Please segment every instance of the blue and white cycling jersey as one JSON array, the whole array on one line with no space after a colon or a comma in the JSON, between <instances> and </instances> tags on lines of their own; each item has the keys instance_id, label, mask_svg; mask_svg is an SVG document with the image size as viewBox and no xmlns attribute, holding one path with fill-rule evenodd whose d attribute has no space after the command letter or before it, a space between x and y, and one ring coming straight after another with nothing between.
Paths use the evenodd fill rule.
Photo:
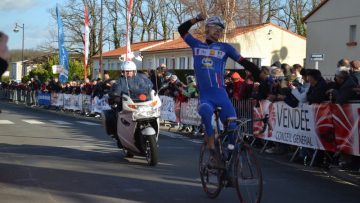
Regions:
<instances>
[{"instance_id":1,"label":"blue and white cycling jersey","mask_svg":"<svg viewBox=\"0 0 360 203\"><path fill-rule=\"evenodd\" d=\"M207 89L212 88L224 88L224 71L228 57L232 58L235 61L239 61L241 57L237 50L229 44L220 42L215 42L209 45L195 38L191 34L187 33L184 37L185 42L192 48L194 61L194 67L196 78L198 82L198 87L200 92Z\"/></svg>"},{"instance_id":2,"label":"blue and white cycling jersey","mask_svg":"<svg viewBox=\"0 0 360 203\"><path fill-rule=\"evenodd\" d=\"M197 83L199 90L199 105L198 110L205 128L207 136L214 136L214 131L212 125L212 117L216 107L221 107L220 116L221 121L224 123L226 119L236 117L236 112L229 98L225 89L224 76L224 71L228 57L229 57L236 61L240 61L241 57L237 50L229 44L226 43L216 42L209 44L202 42L199 40L194 38L191 34L187 33L183 38L188 45L193 49L194 67ZM227 129L232 130L236 127L235 123L230 123ZM232 133L229 137L232 144L235 142L235 138Z\"/></svg>"}]
</instances>

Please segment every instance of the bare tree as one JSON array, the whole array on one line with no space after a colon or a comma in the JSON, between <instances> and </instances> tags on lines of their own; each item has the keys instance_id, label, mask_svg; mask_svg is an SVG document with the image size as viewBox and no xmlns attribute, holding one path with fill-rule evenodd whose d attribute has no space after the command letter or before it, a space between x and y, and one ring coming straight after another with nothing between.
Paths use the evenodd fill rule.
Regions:
<instances>
[{"instance_id":1,"label":"bare tree","mask_svg":"<svg viewBox=\"0 0 360 203\"><path fill-rule=\"evenodd\" d=\"M112 29L112 38L108 37L108 40L112 41L115 49L120 47L121 35L119 24L119 11L121 6L120 5L118 1L119 0L112 0L114 1L108 0L105 1L105 6L108 11L108 14L110 18L109 21L111 25Z\"/></svg>"}]
</instances>

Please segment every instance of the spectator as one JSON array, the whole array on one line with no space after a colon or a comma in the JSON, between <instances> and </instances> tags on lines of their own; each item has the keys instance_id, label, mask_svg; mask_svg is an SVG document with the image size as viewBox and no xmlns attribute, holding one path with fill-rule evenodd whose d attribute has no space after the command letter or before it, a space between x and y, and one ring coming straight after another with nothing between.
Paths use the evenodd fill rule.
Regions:
<instances>
[{"instance_id":1,"label":"spectator","mask_svg":"<svg viewBox=\"0 0 360 203\"><path fill-rule=\"evenodd\" d=\"M303 77L300 79L298 79L304 83L297 86L296 86L292 83L290 83L291 92L293 96L297 99L300 104L307 103L307 92L309 91L310 85L310 84L307 78L307 70L305 69L301 69L300 74Z\"/></svg>"},{"instance_id":2,"label":"spectator","mask_svg":"<svg viewBox=\"0 0 360 203\"><path fill-rule=\"evenodd\" d=\"M235 73L231 74L231 78L233 85L232 98L239 100L244 99L245 89L245 85L246 87L245 80L238 74L240 73L234 72Z\"/></svg>"},{"instance_id":3,"label":"spectator","mask_svg":"<svg viewBox=\"0 0 360 203\"><path fill-rule=\"evenodd\" d=\"M355 91L353 90L357 85L353 78L352 78L347 70L347 69L342 66L340 70L338 70L335 76L336 78L337 89L330 89L327 91L327 95L328 93L330 99L335 101L335 103L342 104L346 103L350 100L352 100L357 99L357 95Z\"/></svg>"},{"instance_id":4,"label":"spectator","mask_svg":"<svg viewBox=\"0 0 360 203\"><path fill-rule=\"evenodd\" d=\"M257 100L262 100L267 99L269 94L270 94L272 83L273 81L271 76L270 78L270 74L269 67L267 66L262 66L260 70L260 73L258 77L259 78L258 80L259 82L254 83L254 93L253 98ZM253 75L252 71L251 74Z\"/></svg>"},{"instance_id":5,"label":"spectator","mask_svg":"<svg viewBox=\"0 0 360 203\"><path fill-rule=\"evenodd\" d=\"M292 85L296 86L299 85L303 84L303 80L304 78L302 74L301 75L302 66L299 64L294 64L291 70L292 77L295 78L292 81Z\"/></svg>"},{"instance_id":6,"label":"spectator","mask_svg":"<svg viewBox=\"0 0 360 203\"><path fill-rule=\"evenodd\" d=\"M355 61L351 61L350 66L351 64L351 77L353 77L353 78L358 85L360 84L360 60L353 60Z\"/></svg>"},{"instance_id":7,"label":"spectator","mask_svg":"<svg viewBox=\"0 0 360 203\"><path fill-rule=\"evenodd\" d=\"M51 78L49 84L49 90L50 92L59 93L61 90L61 85L59 81L58 82L58 78Z\"/></svg>"},{"instance_id":8,"label":"spectator","mask_svg":"<svg viewBox=\"0 0 360 203\"><path fill-rule=\"evenodd\" d=\"M280 101L284 100L285 97L290 91L287 85L286 79L282 70L283 69L278 68L274 68L271 72L272 82L271 87L271 91L267 99L271 101Z\"/></svg>"},{"instance_id":9,"label":"spectator","mask_svg":"<svg viewBox=\"0 0 360 203\"><path fill-rule=\"evenodd\" d=\"M326 92L328 89L328 87L323 77L322 76L320 71L315 69L309 69L307 73L307 78L309 82L310 86L309 90L307 94L307 99L310 105L311 104L316 103L318 104L327 100Z\"/></svg>"},{"instance_id":10,"label":"spectator","mask_svg":"<svg viewBox=\"0 0 360 203\"><path fill-rule=\"evenodd\" d=\"M271 66L272 67L281 68L281 63L278 61L274 62Z\"/></svg>"},{"instance_id":11,"label":"spectator","mask_svg":"<svg viewBox=\"0 0 360 203\"><path fill-rule=\"evenodd\" d=\"M229 98L232 98L233 96L233 88L234 90L233 85L234 85L232 79L231 80L231 75L230 71L226 70L228 71L225 71L224 77L224 81L226 90L227 93Z\"/></svg>"},{"instance_id":12,"label":"spectator","mask_svg":"<svg viewBox=\"0 0 360 203\"><path fill-rule=\"evenodd\" d=\"M87 77L84 82L84 86L83 87L82 92L87 95L91 95L93 88L92 84L91 84L89 79Z\"/></svg>"},{"instance_id":13,"label":"spectator","mask_svg":"<svg viewBox=\"0 0 360 203\"><path fill-rule=\"evenodd\" d=\"M181 92L185 97L190 98L194 98L198 96L198 94L196 84L195 77L191 75L190 75L186 77L187 84L185 88L180 88L181 90Z\"/></svg>"},{"instance_id":14,"label":"spectator","mask_svg":"<svg viewBox=\"0 0 360 203\"><path fill-rule=\"evenodd\" d=\"M289 81L291 77L291 66L289 64L285 63L281 64L281 69L283 73L285 78Z\"/></svg>"},{"instance_id":15,"label":"spectator","mask_svg":"<svg viewBox=\"0 0 360 203\"><path fill-rule=\"evenodd\" d=\"M175 75L171 75L170 79L169 77L169 82L165 85L163 86L162 90L159 91L159 94L162 94L171 97L175 98L176 97L180 94L181 94L181 88L185 87L185 85L180 81L179 81L177 76Z\"/></svg>"},{"instance_id":16,"label":"spectator","mask_svg":"<svg viewBox=\"0 0 360 203\"><path fill-rule=\"evenodd\" d=\"M344 67L348 69L350 69L350 61L348 59L344 58L344 59L339 60L337 66L337 68Z\"/></svg>"}]
</instances>

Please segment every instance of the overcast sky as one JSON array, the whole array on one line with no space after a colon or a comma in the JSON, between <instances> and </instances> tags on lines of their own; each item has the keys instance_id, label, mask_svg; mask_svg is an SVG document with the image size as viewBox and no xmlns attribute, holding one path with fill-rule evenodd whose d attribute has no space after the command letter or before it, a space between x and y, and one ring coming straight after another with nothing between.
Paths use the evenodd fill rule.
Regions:
<instances>
[{"instance_id":1,"label":"overcast sky","mask_svg":"<svg viewBox=\"0 0 360 203\"><path fill-rule=\"evenodd\" d=\"M35 49L45 41L50 39L50 29L56 29L56 22L52 19L50 14L49 9L56 7L56 3L59 3L61 5L62 0L0 0L0 30L6 33L9 37L9 49L21 49L22 45L22 29L17 33L13 32L16 22L22 26L23 22L25 25L25 49Z\"/></svg>"}]
</instances>

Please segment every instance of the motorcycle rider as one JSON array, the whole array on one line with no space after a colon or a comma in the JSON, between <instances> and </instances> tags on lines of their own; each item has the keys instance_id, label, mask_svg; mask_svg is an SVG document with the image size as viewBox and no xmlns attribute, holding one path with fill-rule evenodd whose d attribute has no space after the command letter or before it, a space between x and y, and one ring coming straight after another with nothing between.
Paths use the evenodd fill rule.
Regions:
<instances>
[{"instance_id":1,"label":"motorcycle rider","mask_svg":"<svg viewBox=\"0 0 360 203\"><path fill-rule=\"evenodd\" d=\"M123 73L121 77L113 84L109 93L109 104L113 106L116 102L116 109L112 108L111 110L107 110L103 111L104 117L105 126L107 130L109 135L111 134L113 138L117 140L118 147L122 148L121 142L116 134L116 118L117 112L114 110L121 111L122 109L122 95L125 94L131 97L135 94L135 97L142 97L140 98L134 98L142 101L146 101L153 86L152 82L143 74L137 72L136 66L134 62L130 61L125 61L122 67ZM141 94L143 96L137 96Z\"/></svg>"},{"instance_id":2,"label":"motorcycle rider","mask_svg":"<svg viewBox=\"0 0 360 203\"><path fill-rule=\"evenodd\" d=\"M153 85L150 79L149 80L145 74L137 73L136 66L134 62L130 61L125 61L122 68L123 70L123 74L112 86L111 95L114 96L121 96L122 94L126 94L132 97L135 93L139 94L143 94L147 96L149 95L149 91L152 89ZM140 100L144 99L147 100L144 98L137 98ZM147 91L145 92L137 92L139 91Z\"/></svg>"}]
</instances>

